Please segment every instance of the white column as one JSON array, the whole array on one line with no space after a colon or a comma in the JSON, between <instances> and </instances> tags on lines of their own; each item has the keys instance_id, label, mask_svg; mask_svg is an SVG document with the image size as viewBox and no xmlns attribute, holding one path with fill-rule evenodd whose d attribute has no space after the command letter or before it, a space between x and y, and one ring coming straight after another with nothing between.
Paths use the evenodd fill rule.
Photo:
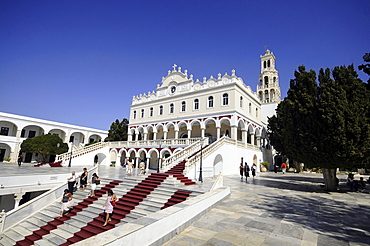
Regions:
<instances>
[{"instance_id":1,"label":"white column","mask_svg":"<svg viewBox=\"0 0 370 246\"><path fill-rule=\"evenodd\" d=\"M149 134L145 133L144 134L144 139L142 140L146 141L147 139L147 135Z\"/></svg>"},{"instance_id":2,"label":"white column","mask_svg":"<svg viewBox=\"0 0 370 246\"><path fill-rule=\"evenodd\" d=\"M189 129L187 130L188 134L188 138L191 138L191 129Z\"/></svg>"},{"instance_id":3,"label":"white column","mask_svg":"<svg viewBox=\"0 0 370 246\"><path fill-rule=\"evenodd\" d=\"M251 133L251 144L254 145L254 133Z\"/></svg>"},{"instance_id":4,"label":"white column","mask_svg":"<svg viewBox=\"0 0 370 246\"><path fill-rule=\"evenodd\" d=\"M25 193L26 192L16 192L18 193L14 193L14 201L15 199L14 209L16 209L19 205L20 200L21 202L22 197Z\"/></svg>"},{"instance_id":5,"label":"white column","mask_svg":"<svg viewBox=\"0 0 370 246\"><path fill-rule=\"evenodd\" d=\"M201 137L204 138L205 134L205 129L203 127L201 130Z\"/></svg>"},{"instance_id":6,"label":"white column","mask_svg":"<svg viewBox=\"0 0 370 246\"><path fill-rule=\"evenodd\" d=\"M178 139L178 135L179 131L177 130L175 130L175 139Z\"/></svg>"},{"instance_id":7,"label":"white column","mask_svg":"<svg viewBox=\"0 0 370 246\"><path fill-rule=\"evenodd\" d=\"M164 131L164 138L166 141L167 137L167 131Z\"/></svg>"},{"instance_id":8,"label":"white column","mask_svg":"<svg viewBox=\"0 0 370 246\"><path fill-rule=\"evenodd\" d=\"M217 135L217 140L220 139L220 127L216 127Z\"/></svg>"},{"instance_id":9,"label":"white column","mask_svg":"<svg viewBox=\"0 0 370 246\"><path fill-rule=\"evenodd\" d=\"M257 137L257 147L260 147L261 143L261 138L259 137Z\"/></svg>"},{"instance_id":10,"label":"white column","mask_svg":"<svg viewBox=\"0 0 370 246\"><path fill-rule=\"evenodd\" d=\"M243 141L246 145L247 144L247 140L248 132L247 130L242 130L242 135Z\"/></svg>"},{"instance_id":11,"label":"white column","mask_svg":"<svg viewBox=\"0 0 370 246\"><path fill-rule=\"evenodd\" d=\"M157 138L157 132L153 132L153 140L156 140Z\"/></svg>"},{"instance_id":12,"label":"white column","mask_svg":"<svg viewBox=\"0 0 370 246\"><path fill-rule=\"evenodd\" d=\"M120 162L121 158L121 154L117 154L115 167L121 167L121 160Z\"/></svg>"},{"instance_id":13,"label":"white column","mask_svg":"<svg viewBox=\"0 0 370 246\"><path fill-rule=\"evenodd\" d=\"M132 133L128 134L128 141L132 141L132 134L130 134Z\"/></svg>"},{"instance_id":14,"label":"white column","mask_svg":"<svg viewBox=\"0 0 370 246\"><path fill-rule=\"evenodd\" d=\"M237 127L235 126L231 126L231 133L232 131L231 136L232 134L231 139L237 140Z\"/></svg>"}]
</instances>

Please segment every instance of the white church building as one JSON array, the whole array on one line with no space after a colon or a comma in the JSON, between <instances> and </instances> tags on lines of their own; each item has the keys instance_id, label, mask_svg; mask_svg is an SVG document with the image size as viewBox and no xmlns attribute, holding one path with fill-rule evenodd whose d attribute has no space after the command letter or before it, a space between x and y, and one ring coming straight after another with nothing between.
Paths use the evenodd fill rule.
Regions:
<instances>
[{"instance_id":1,"label":"white church building","mask_svg":"<svg viewBox=\"0 0 370 246\"><path fill-rule=\"evenodd\" d=\"M215 77L194 80L193 76L175 64L153 91L133 96L130 112L128 136L127 143L115 144L110 142L109 157L109 163L113 162L122 164L127 157L137 163L141 160L146 161L148 169L161 169L165 170L166 160L177 152L199 140L206 141L202 146L209 145L220 140L233 145L233 149L219 152L212 158L208 157L202 161L211 175L215 175L221 170L225 173L235 173L240 162L246 162L250 165L266 161L273 163L273 153L266 134L267 118L273 115L280 100L280 90L277 70L275 68L275 56L267 49L264 55L260 55L261 63L261 71L257 85L257 92L253 91L250 85L246 85L242 79L236 75L236 71L232 69L231 74L219 74ZM225 162L233 162L232 167ZM222 162L222 168L217 166Z\"/></svg>"}]
</instances>

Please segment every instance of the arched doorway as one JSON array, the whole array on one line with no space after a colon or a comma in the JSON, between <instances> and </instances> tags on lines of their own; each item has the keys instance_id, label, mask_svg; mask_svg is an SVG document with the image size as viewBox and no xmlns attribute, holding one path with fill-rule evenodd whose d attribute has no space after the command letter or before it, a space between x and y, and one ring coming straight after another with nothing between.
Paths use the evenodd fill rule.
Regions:
<instances>
[{"instance_id":1,"label":"arched doorway","mask_svg":"<svg viewBox=\"0 0 370 246\"><path fill-rule=\"evenodd\" d=\"M220 172L224 171L223 170L223 159L221 155L219 154L215 157L213 165L213 176L218 176Z\"/></svg>"}]
</instances>

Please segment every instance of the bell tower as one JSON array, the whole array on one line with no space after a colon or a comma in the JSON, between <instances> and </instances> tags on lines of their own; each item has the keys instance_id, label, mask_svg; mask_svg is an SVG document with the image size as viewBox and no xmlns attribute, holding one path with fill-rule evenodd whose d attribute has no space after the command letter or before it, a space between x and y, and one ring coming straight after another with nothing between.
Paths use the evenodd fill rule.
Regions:
<instances>
[{"instance_id":1,"label":"bell tower","mask_svg":"<svg viewBox=\"0 0 370 246\"><path fill-rule=\"evenodd\" d=\"M279 103L281 95L280 90L279 83L278 72L275 68L275 62L276 58L270 50L266 48L265 54L260 56L261 62L261 72L259 76L259 82L257 87L257 91L259 99L260 99L262 104L273 103Z\"/></svg>"}]
</instances>

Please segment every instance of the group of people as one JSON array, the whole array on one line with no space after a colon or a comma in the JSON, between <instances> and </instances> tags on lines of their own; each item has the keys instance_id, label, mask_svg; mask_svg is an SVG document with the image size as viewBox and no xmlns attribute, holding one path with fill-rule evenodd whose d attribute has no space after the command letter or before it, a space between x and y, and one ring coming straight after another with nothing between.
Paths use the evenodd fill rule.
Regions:
<instances>
[{"instance_id":1,"label":"group of people","mask_svg":"<svg viewBox=\"0 0 370 246\"><path fill-rule=\"evenodd\" d=\"M364 177L360 177L360 180L358 181L354 179L354 175L353 173L349 173L347 179L347 184L350 188L351 191L358 191L360 189L364 189L366 185L366 183L363 178ZM369 180L366 182L370 183L370 177Z\"/></svg>"},{"instance_id":2,"label":"group of people","mask_svg":"<svg viewBox=\"0 0 370 246\"><path fill-rule=\"evenodd\" d=\"M250 170L252 173L253 178L255 177L256 173L257 167L255 163L252 164L251 169L248 165L246 161L244 165L243 165L242 161L239 168L241 179L243 179L243 174L245 177L247 182L247 178L250 177L249 174Z\"/></svg>"},{"instance_id":3,"label":"group of people","mask_svg":"<svg viewBox=\"0 0 370 246\"><path fill-rule=\"evenodd\" d=\"M68 178L68 189L65 189L62 198L60 202L62 204L61 211L59 218L63 217L63 215L67 214L72 210L73 206L73 192L76 191L78 183L78 177L80 181L80 188L83 192L85 190L88 183L88 173L87 168L83 168L83 172L81 175L77 176L73 170L71 177ZM113 209L116 202L118 198L110 188L107 192L107 198L103 206L105 215L104 214L105 222L102 227L105 227L111 219L113 213ZM88 197L94 197L97 185L99 185L101 180L96 173L93 173L90 181L91 189L91 193Z\"/></svg>"},{"instance_id":4,"label":"group of people","mask_svg":"<svg viewBox=\"0 0 370 246\"><path fill-rule=\"evenodd\" d=\"M133 172L134 166L133 161L128 158L126 158L122 166L122 167L127 169L126 170L127 175L131 176ZM139 166L140 171L139 175L143 175L146 174L146 169L145 171L146 165L144 161L145 160L141 160Z\"/></svg>"}]
</instances>

